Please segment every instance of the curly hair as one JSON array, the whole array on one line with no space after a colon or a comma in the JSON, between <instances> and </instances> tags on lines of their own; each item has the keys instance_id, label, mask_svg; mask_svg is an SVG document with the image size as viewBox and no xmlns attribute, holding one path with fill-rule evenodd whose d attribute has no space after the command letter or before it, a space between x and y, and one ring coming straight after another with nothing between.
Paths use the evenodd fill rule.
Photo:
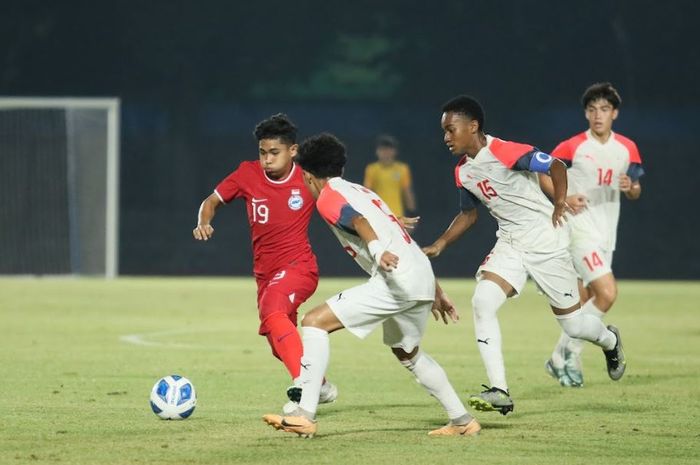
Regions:
<instances>
[{"instance_id":1,"label":"curly hair","mask_svg":"<svg viewBox=\"0 0 700 465\"><path fill-rule=\"evenodd\" d=\"M310 173L317 178L328 178L341 176L346 162L346 149L343 143L333 135L329 133L322 133L317 135L310 137L303 141L299 148L295 161L302 169Z\"/></svg>"}]
</instances>

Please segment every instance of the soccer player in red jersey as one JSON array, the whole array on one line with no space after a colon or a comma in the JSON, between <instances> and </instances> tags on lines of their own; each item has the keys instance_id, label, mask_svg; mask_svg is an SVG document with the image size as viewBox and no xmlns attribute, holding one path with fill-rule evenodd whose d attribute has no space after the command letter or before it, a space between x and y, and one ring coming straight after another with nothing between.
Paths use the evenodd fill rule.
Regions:
<instances>
[{"instance_id":1,"label":"soccer player in red jersey","mask_svg":"<svg viewBox=\"0 0 700 465\"><path fill-rule=\"evenodd\" d=\"M197 226L193 231L194 239L208 241L214 232L211 222L218 208L238 198L244 199L251 233L254 259L254 274L257 284L257 301L260 321L259 334L266 336L275 357L282 361L294 381L299 377L303 351L301 339L296 328L298 307L312 295L318 284L318 269L316 259L309 242L307 231L314 207L314 200L304 183L302 171L294 162L298 147L296 143L297 129L285 114L277 114L259 123L253 132L258 141L259 159L241 162L240 166L219 183L213 193L206 198L200 206ZM321 390L320 403L333 402L337 396L337 388L327 381ZM301 388L292 386L287 393L291 401L298 402L301 396Z\"/></svg>"}]
</instances>

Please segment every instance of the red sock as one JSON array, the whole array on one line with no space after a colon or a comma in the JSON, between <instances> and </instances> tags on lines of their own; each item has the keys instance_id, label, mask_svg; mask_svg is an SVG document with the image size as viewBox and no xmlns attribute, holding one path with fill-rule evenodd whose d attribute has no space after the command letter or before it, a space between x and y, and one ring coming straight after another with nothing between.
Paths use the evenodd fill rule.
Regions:
<instances>
[{"instance_id":1,"label":"red sock","mask_svg":"<svg viewBox=\"0 0 700 465\"><path fill-rule=\"evenodd\" d=\"M300 365L303 352L302 342L296 327L290 320L287 315L278 312L270 315L265 321L265 325L269 332L266 335L273 352L284 364L293 379L296 379L300 374Z\"/></svg>"}]
</instances>

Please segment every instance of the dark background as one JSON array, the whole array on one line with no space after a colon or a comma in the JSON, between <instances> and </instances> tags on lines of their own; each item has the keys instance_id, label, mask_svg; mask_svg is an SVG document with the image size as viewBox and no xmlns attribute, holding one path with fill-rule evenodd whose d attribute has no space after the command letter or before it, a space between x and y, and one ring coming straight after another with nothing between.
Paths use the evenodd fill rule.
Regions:
<instances>
[{"instance_id":1,"label":"dark background","mask_svg":"<svg viewBox=\"0 0 700 465\"><path fill-rule=\"evenodd\" d=\"M47 1L2 2L0 13L0 96L117 96L122 100L120 268L121 274L250 274L251 258L246 218L241 202L219 211L214 241L196 244L191 236L199 203L238 162L258 156L251 130L260 119L284 111L299 125L302 137L321 131L332 131L347 143L350 159L345 177L361 183L364 165L374 159L373 142L379 132L389 132L401 139L401 157L411 165L422 223L415 237L424 244L439 236L458 210L452 172L454 161L443 145L439 121L441 103L459 92L479 97L486 110L486 132L508 139L531 143L545 150L587 127L578 99L591 82L610 80L622 94L623 104L615 130L637 141L646 167L641 200L623 203L615 262L616 275L626 278L700 279L700 247L696 238L700 222L695 201L700 160L695 139L700 129L699 46L700 5L694 1L628 1L572 2L550 1L334 2L250 2L216 1L87 2ZM476 227L435 262L438 276L471 275L494 241L495 224L484 210ZM325 226L316 217L310 232L323 275L359 275L356 265L344 255Z\"/></svg>"}]
</instances>

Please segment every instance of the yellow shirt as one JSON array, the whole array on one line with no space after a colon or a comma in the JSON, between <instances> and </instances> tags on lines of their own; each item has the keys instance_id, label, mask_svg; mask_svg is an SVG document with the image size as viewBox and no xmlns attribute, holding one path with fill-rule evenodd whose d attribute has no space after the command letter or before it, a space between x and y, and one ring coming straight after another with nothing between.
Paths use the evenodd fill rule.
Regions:
<instances>
[{"instance_id":1,"label":"yellow shirt","mask_svg":"<svg viewBox=\"0 0 700 465\"><path fill-rule=\"evenodd\" d=\"M395 216L400 217L404 215L403 196L402 194L403 190L411 186L411 174L408 165L399 161L395 161L390 164L386 165L379 162L375 162L368 165L365 171L364 186L376 192L388 206Z\"/></svg>"}]
</instances>

